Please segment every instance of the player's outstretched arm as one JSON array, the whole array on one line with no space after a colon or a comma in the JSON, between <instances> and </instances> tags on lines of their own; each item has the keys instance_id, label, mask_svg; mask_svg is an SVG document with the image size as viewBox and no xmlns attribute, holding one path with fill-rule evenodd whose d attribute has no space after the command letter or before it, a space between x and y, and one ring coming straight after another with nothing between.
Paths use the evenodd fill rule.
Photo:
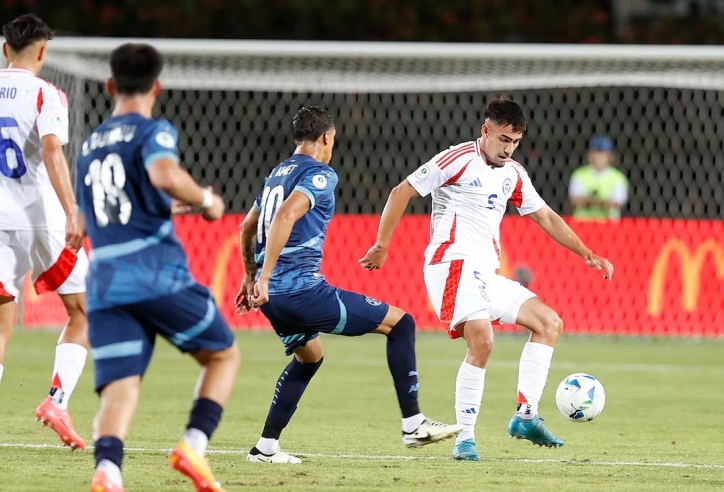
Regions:
<instances>
[{"instance_id":1,"label":"player's outstretched arm","mask_svg":"<svg viewBox=\"0 0 724 492\"><path fill-rule=\"evenodd\" d=\"M55 134L48 134L42 138L42 158L45 165L52 185L67 217L66 222L66 242L68 247L76 251L82 246L84 232L77 215L77 205L71 182L69 170L60 139Z\"/></svg>"},{"instance_id":2,"label":"player's outstretched arm","mask_svg":"<svg viewBox=\"0 0 724 492\"><path fill-rule=\"evenodd\" d=\"M411 199L419 197L420 195L407 180L404 180L392 190L389 196L381 217L377 235L376 243L369 250L363 258L359 260L361 266L368 270L372 270L381 268L387 258L387 251L391 241L394 230L399 222L407 207Z\"/></svg>"},{"instance_id":3,"label":"player's outstretched arm","mask_svg":"<svg viewBox=\"0 0 724 492\"><path fill-rule=\"evenodd\" d=\"M211 221L220 219L223 215L225 207L223 199L209 188L205 189L198 185L195 181L175 160L168 158L161 158L146 167L152 185L180 202L200 207L204 218Z\"/></svg>"},{"instance_id":4,"label":"player's outstretched arm","mask_svg":"<svg viewBox=\"0 0 724 492\"><path fill-rule=\"evenodd\" d=\"M254 242L256 237L259 217L259 210L254 206L247 214L240 227L240 248L245 270L245 275L238 294L235 299L235 304L237 309L237 313L243 315L247 313L251 307L250 300L253 295L253 290L257 268L254 256Z\"/></svg>"},{"instance_id":5,"label":"player's outstretched arm","mask_svg":"<svg viewBox=\"0 0 724 492\"><path fill-rule=\"evenodd\" d=\"M251 299L251 307L258 307L269 301L268 284L282 250L286 246L295 223L311 209L311 201L304 193L295 190L282 204L274 216L266 236L265 255L261 271L254 287L254 295Z\"/></svg>"},{"instance_id":6,"label":"player's outstretched arm","mask_svg":"<svg viewBox=\"0 0 724 492\"><path fill-rule=\"evenodd\" d=\"M607 259L596 255L587 247L565 221L554 211L547 204L537 211L527 215L543 229L545 233L561 245L584 259L589 267L599 270L603 269L605 272L604 279L611 280L613 273L613 266Z\"/></svg>"}]
</instances>

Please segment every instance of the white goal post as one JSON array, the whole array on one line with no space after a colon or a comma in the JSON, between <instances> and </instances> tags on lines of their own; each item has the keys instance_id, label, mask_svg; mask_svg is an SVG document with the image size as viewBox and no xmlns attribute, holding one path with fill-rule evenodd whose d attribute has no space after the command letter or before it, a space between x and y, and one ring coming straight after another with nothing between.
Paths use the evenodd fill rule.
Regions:
<instances>
[{"instance_id":1,"label":"white goal post","mask_svg":"<svg viewBox=\"0 0 724 492\"><path fill-rule=\"evenodd\" d=\"M490 91L560 87L612 86L663 87L721 90L724 86L724 47L712 46L571 45L557 44L483 44L257 41L84 38L61 37L50 42L49 65L92 80L105 80L109 71L104 57L115 47L124 42L148 42L156 47L170 60L163 78L166 87L183 89L203 87L222 90L255 90L354 93Z\"/></svg>"}]
</instances>

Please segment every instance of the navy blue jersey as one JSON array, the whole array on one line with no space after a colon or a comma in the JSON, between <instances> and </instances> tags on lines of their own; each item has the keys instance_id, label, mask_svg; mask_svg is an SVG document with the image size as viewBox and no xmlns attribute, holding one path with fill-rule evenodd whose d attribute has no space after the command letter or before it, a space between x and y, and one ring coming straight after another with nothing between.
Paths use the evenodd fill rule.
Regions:
<instances>
[{"instance_id":1,"label":"navy blue jersey","mask_svg":"<svg viewBox=\"0 0 724 492\"><path fill-rule=\"evenodd\" d=\"M146 168L164 157L178 161L177 141L179 137L174 126L166 120L149 119L137 114L128 114L108 119L96 128L84 142L78 160L77 196L79 206L85 217L86 229L92 245L87 286L87 302L89 311L154 299L177 292L193 284L186 256L176 236L171 217L171 197L152 186Z\"/></svg>"},{"instance_id":2,"label":"navy blue jersey","mask_svg":"<svg viewBox=\"0 0 724 492\"><path fill-rule=\"evenodd\" d=\"M307 290L315 286L323 278L320 273L323 245L326 235L327 226L334 213L335 205L334 191L338 182L337 174L329 166L303 154L295 154L274 168L270 175L266 178L263 190L256 199L254 206L259 210L259 216L255 260L260 272L263 263L267 236L273 217L283 202L295 191L305 194L310 199L311 209L294 224L289 240L283 249L270 279L269 294L282 294Z\"/></svg>"}]
</instances>

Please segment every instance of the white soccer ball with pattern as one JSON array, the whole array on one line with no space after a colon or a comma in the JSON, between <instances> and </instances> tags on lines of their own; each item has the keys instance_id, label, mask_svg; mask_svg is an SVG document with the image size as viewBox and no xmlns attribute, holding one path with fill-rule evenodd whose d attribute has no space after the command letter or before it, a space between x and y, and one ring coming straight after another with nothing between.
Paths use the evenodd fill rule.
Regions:
<instances>
[{"instance_id":1,"label":"white soccer ball with pattern","mask_svg":"<svg viewBox=\"0 0 724 492\"><path fill-rule=\"evenodd\" d=\"M588 374L582 373L577 373L564 378L562 382L558 386L555 397L557 407L563 416L574 422L587 422L596 418L603 410L605 403L605 392L601 383L594 377Z\"/></svg>"}]
</instances>

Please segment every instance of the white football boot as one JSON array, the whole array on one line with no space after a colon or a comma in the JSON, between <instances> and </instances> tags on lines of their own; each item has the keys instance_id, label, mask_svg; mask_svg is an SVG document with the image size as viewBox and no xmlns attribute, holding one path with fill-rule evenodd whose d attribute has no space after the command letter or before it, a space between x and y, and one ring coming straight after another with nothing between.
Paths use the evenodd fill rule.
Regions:
<instances>
[{"instance_id":1,"label":"white football boot","mask_svg":"<svg viewBox=\"0 0 724 492\"><path fill-rule=\"evenodd\" d=\"M302 460L285 452L280 449L275 453L271 455L262 454L255 446L249 453L246 458L247 462L262 463L285 464L301 464Z\"/></svg>"},{"instance_id":2,"label":"white football boot","mask_svg":"<svg viewBox=\"0 0 724 492\"><path fill-rule=\"evenodd\" d=\"M462 431L462 426L458 425L453 425L426 419L416 430L410 433L403 432L402 439L403 444L408 447L413 448L419 447L448 439L454 437Z\"/></svg>"}]
</instances>

